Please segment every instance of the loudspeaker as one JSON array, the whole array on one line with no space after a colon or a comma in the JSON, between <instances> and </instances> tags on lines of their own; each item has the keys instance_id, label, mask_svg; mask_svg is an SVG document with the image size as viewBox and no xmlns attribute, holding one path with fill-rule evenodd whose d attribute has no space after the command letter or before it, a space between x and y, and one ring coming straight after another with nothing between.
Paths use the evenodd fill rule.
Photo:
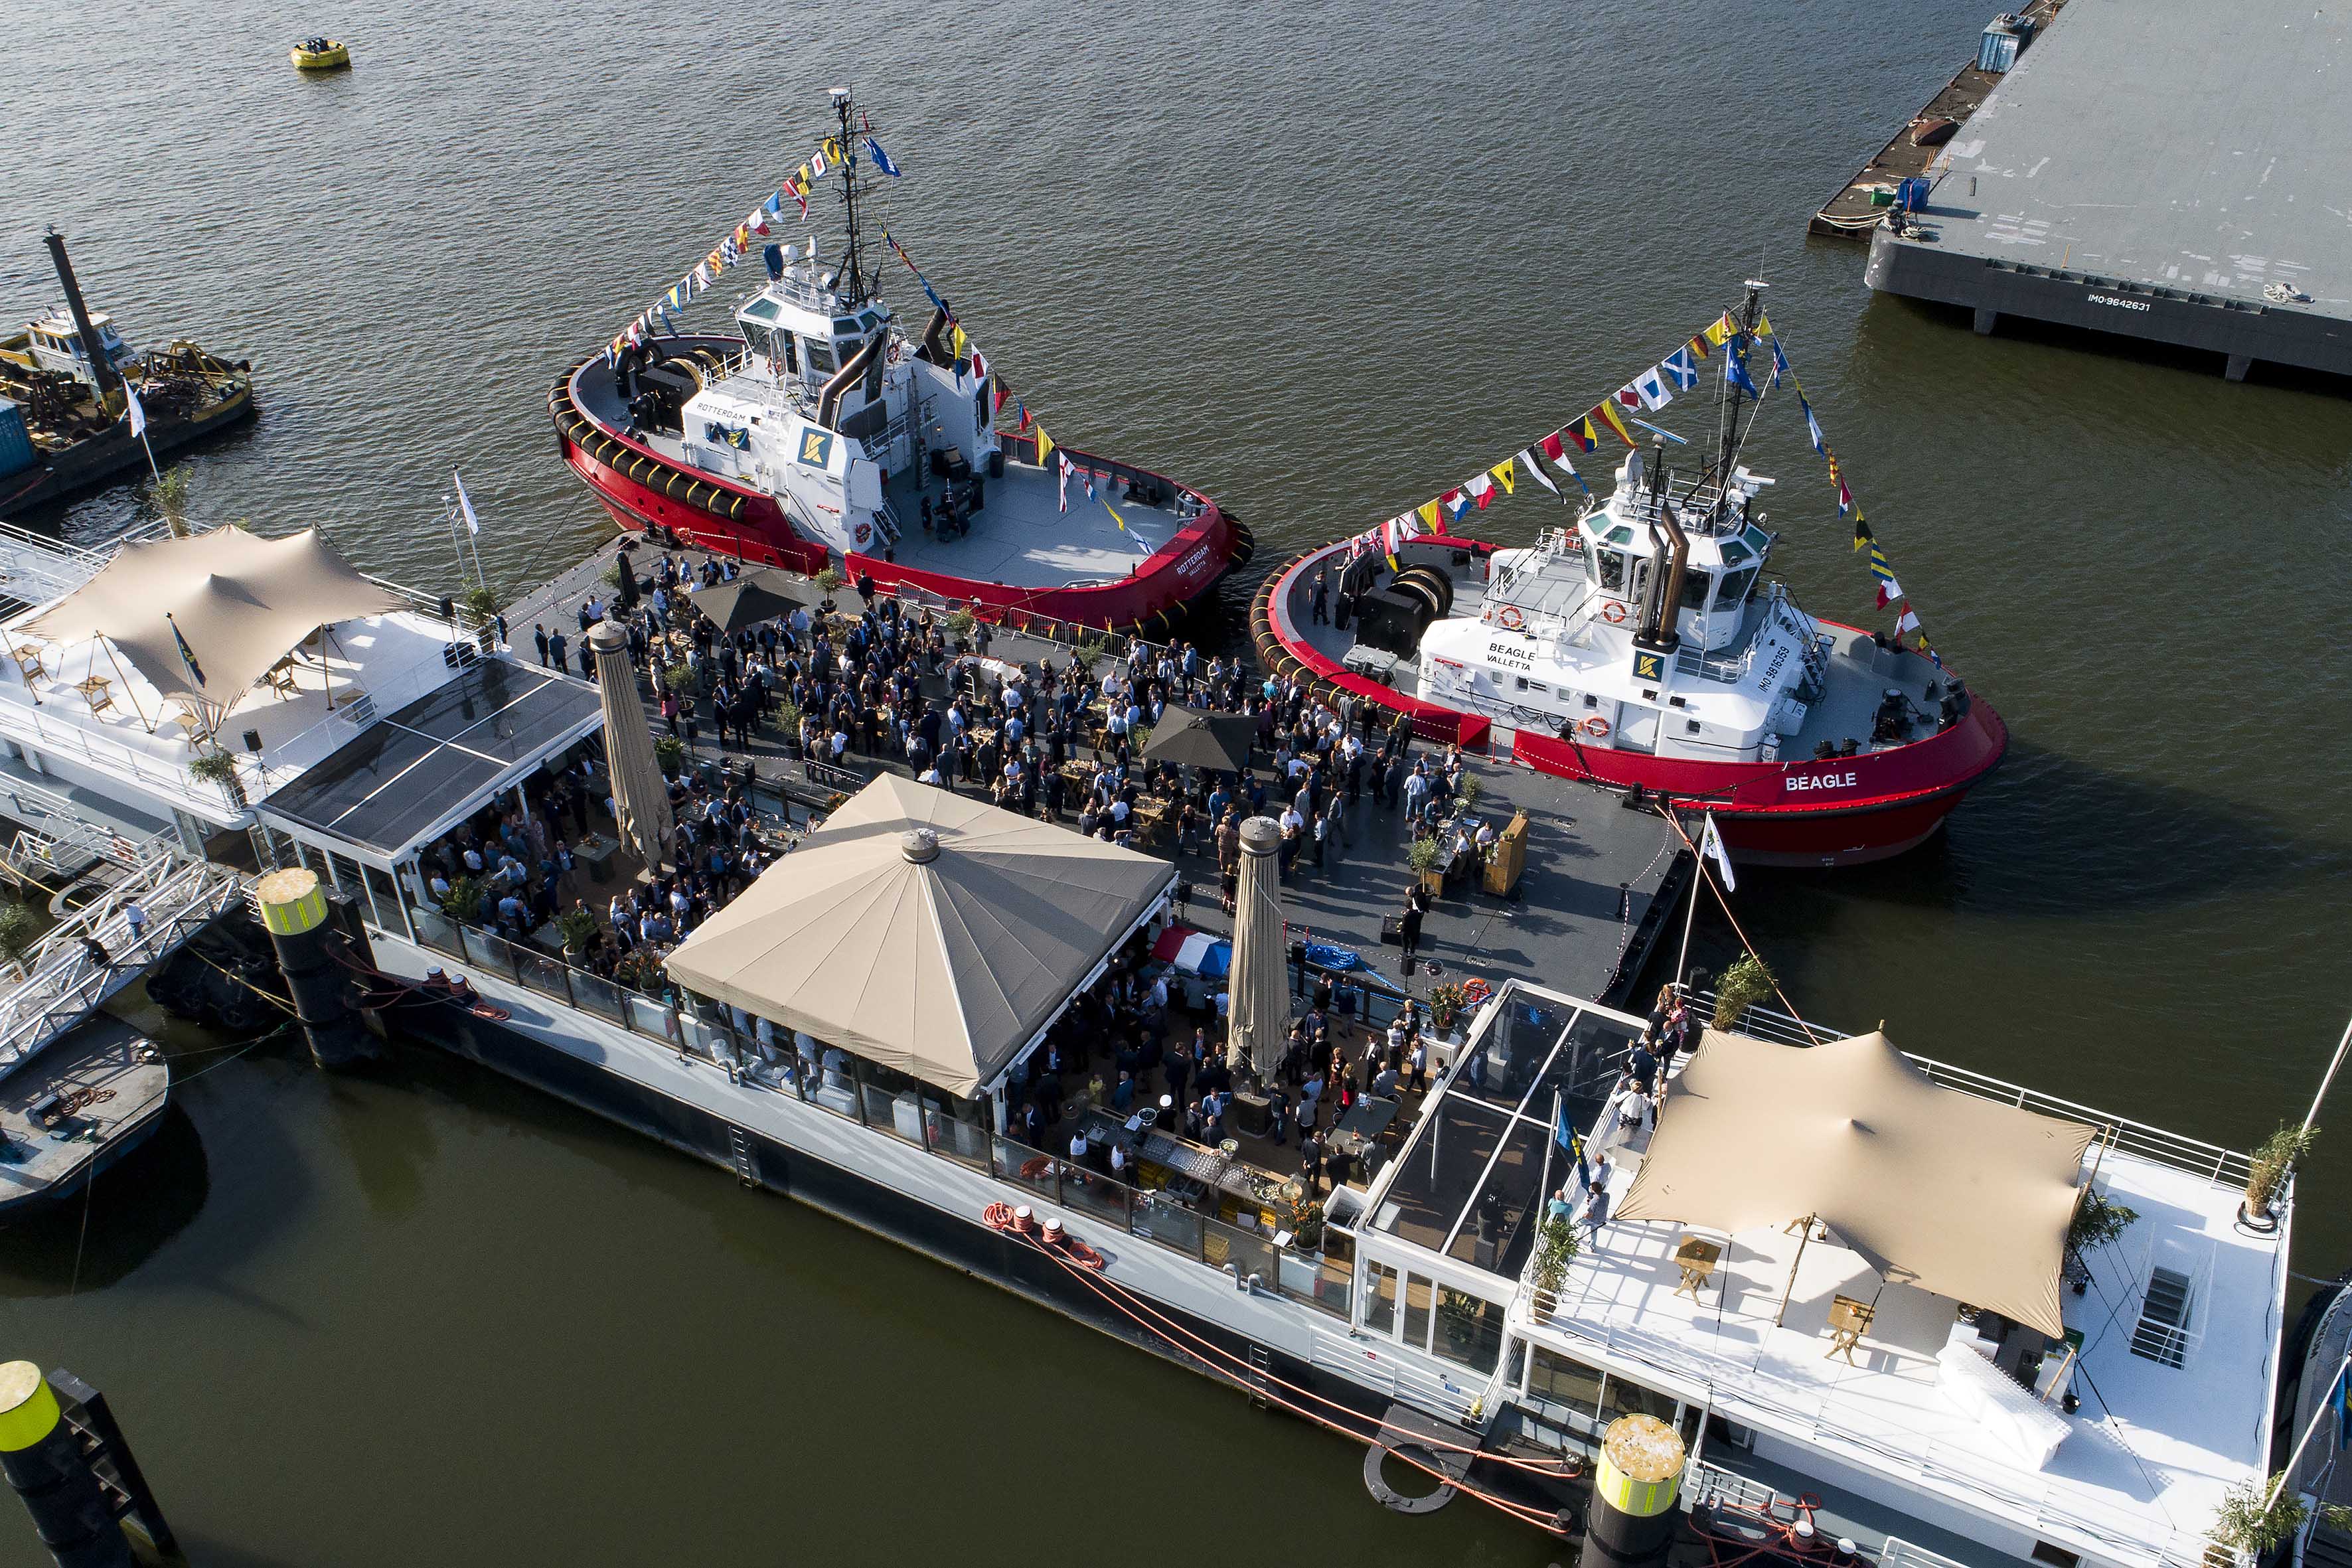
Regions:
<instances>
[{"instance_id":1,"label":"loudspeaker","mask_svg":"<svg viewBox=\"0 0 2352 1568\"><path fill-rule=\"evenodd\" d=\"M247 752L257 755L260 754L264 749L263 740L258 731L254 729L246 729L243 733L243 741Z\"/></svg>"}]
</instances>

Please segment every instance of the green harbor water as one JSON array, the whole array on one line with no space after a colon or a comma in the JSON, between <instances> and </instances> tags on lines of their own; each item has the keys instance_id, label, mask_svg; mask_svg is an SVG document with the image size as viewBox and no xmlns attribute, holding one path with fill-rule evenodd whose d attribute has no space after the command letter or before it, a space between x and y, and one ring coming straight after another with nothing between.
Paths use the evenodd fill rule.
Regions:
<instances>
[{"instance_id":1,"label":"green harbor water","mask_svg":"<svg viewBox=\"0 0 2352 1568\"><path fill-rule=\"evenodd\" d=\"M484 521L483 558L509 596L586 552L610 525L557 458L546 391L698 259L814 145L830 84L854 84L904 172L876 205L1056 437L1181 474L1252 522L1258 567L1417 503L1553 428L1684 341L1759 276L1794 365L1936 644L2012 727L2010 761L1921 853L1853 873L1743 875L1738 914L1809 1015L1940 1058L2237 1147L2300 1115L2346 1014L2352 697L2341 652L2352 405L2339 388L2221 381L2217 366L2009 333L1980 341L1958 316L1870 296L1860 247L1804 239L1804 220L1969 55L1991 6L1945 3L1361 5L729 7L419 3L310 18L246 4L16 4L13 79L0 104L0 321L53 300L40 226L66 230L87 291L141 344L184 334L257 363L258 423L190 458L198 516L280 531L316 523L363 567L433 590L456 577L439 497L459 466ZM0 1234L0 1353L68 1366L107 1389L203 1567L685 1561L1011 1563L1047 1561L1543 1564L1561 1549L1469 1503L1406 1521L1364 1496L1356 1449L979 1283L482 1072L418 1049L377 1079L327 1079L284 1042L239 1057L186 1037L174 1114L150 1156L66 1214ZM1754 442L1788 576L1814 614L1871 625L1872 587L1800 426L1785 408ZM2324 1143L2297 1216L2296 1268L2333 1277L2351 1239L2352 1136ZM306 79L284 58L292 37L320 27L352 40L356 69ZM96 539L140 516L143 484L75 503L60 525ZM1521 542L1556 516L1526 494L1479 516L1492 536ZM21 1520L0 1513L0 1568L41 1560ZM1678 404L1657 421L1691 437L1713 426ZM1702 920L1700 951L1720 960L1729 934Z\"/></svg>"}]
</instances>

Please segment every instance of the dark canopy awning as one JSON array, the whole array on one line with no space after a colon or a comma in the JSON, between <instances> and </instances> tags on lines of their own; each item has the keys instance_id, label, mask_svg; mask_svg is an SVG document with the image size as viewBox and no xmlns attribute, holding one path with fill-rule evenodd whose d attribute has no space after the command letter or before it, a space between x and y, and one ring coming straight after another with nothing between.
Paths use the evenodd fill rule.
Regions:
<instances>
[{"instance_id":1,"label":"dark canopy awning","mask_svg":"<svg viewBox=\"0 0 2352 1568\"><path fill-rule=\"evenodd\" d=\"M1244 715L1203 711L1169 704L1153 730L1143 753L1145 759L1181 765L1239 772L1245 768L1255 729L1254 722Z\"/></svg>"}]
</instances>

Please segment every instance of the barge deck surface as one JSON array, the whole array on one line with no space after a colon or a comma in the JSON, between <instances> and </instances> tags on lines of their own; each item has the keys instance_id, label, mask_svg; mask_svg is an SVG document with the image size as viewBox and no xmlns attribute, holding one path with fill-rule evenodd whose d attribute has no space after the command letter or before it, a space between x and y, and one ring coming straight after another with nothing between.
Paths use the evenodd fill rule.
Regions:
<instances>
[{"instance_id":1,"label":"barge deck surface","mask_svg":"<svg viewBox=\"0 0 2352 1568\"><path fill-rule=\"evenodd\" d=\"M1421 956L1440 965L1435 974L1424 964L1405 984L1412 993L1475 975L1496 984L1514 977L1593 997L1622 996L1687 885L1688 860L1673 828L1652 812L1624 809L1613 796L1568 780L1473 758L1470 766L1485 786L1477 812L1501 831L1521 807L1530 818L1526 868L1515 900L1478 891L1451 892L1436 901L1423 923ZM1353 840L1324 870L1299 869L1285 890L1286 916L1312 940L1358 951L1391 987L1401 984L1399 952L1380 943L1381 921L1400 912L1412 881L1399 816L1364 804L1350 814ZM579 606L591 592L610 597L602 575L618 551L617 538L516 602L505 612L520 657L532 659L532 626L560 626L577 647ZM803 764L785 752L772 731L756 730L751 751L716 748L706 730L693 750L704 763L751 761L758 789L798 802L797 816L831 792L809 784ZM1181 919L1203 931L1230 935L1231 922L1220 908L1213 855L1174 857L1192 889ZM993 638L991 656L1016 662L1066 652L1043 640L1003 632ZM851 754L861 775L883 769L905 773L904 764ZM927 681L927 694L944 700L944 683Z\"/></svg>"}]
</instances>

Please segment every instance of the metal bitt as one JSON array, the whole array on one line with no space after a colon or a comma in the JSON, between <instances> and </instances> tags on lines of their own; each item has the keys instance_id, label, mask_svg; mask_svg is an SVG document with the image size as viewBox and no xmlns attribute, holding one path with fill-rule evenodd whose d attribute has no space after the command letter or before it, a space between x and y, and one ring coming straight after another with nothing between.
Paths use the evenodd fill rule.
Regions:
<instances>
[{"instance_id":1,"label":"metal bitt","mask_svg":"<svg viewBox=\"0 0 2352 1568\"><path fill-rule=\"evenodd\" d=\"M71 316L91 363L96 398L102 405L110 390L121 380L93 325L67 253L65 237L52 226L44 236Z\"/></svg>"},{"instance_id":2,"label":"metal bitt","mask_svg":"<svg viewBox=\"0 0 2352 1568\"><path fill-rule=\"evenodd\" d=\"M333 960L327 897L316 872L300 867L268 872L256 885L255 897L313 1056L320 1067L344 1067L362 1055L375 1055L373 1043L359 1026L348 1001L343 973Z\"/></svg>"},{"instance_id":3,"label":"metal bitt","mask_svg":"<svg viewBox=\"0 0 2352 1568\"><path fill-rule=\"evenodd\" d=\"M32 1515L37 1535L60 1568L134 1568L135 1559L101 1485L71 1426L65 1421L57 1394L34 1363L18 1361L0 1364L0 1470Z\"/></svg>"},{"instance_id":4,"label":"metal bitt","mask_svg":"<svg viewBox=\"0 0 2352 1568\"><path fill-rule=\"evenodd\" d=\"M1580 1568L1659 1568L1665 1563L1680 1521L1675 1503L1687 1456L1682 1440L1672 1426L1654 1416L1634 1415L1613 1421L1603 1438L1593 1484Z\"/></svg>"}]
</instances>

